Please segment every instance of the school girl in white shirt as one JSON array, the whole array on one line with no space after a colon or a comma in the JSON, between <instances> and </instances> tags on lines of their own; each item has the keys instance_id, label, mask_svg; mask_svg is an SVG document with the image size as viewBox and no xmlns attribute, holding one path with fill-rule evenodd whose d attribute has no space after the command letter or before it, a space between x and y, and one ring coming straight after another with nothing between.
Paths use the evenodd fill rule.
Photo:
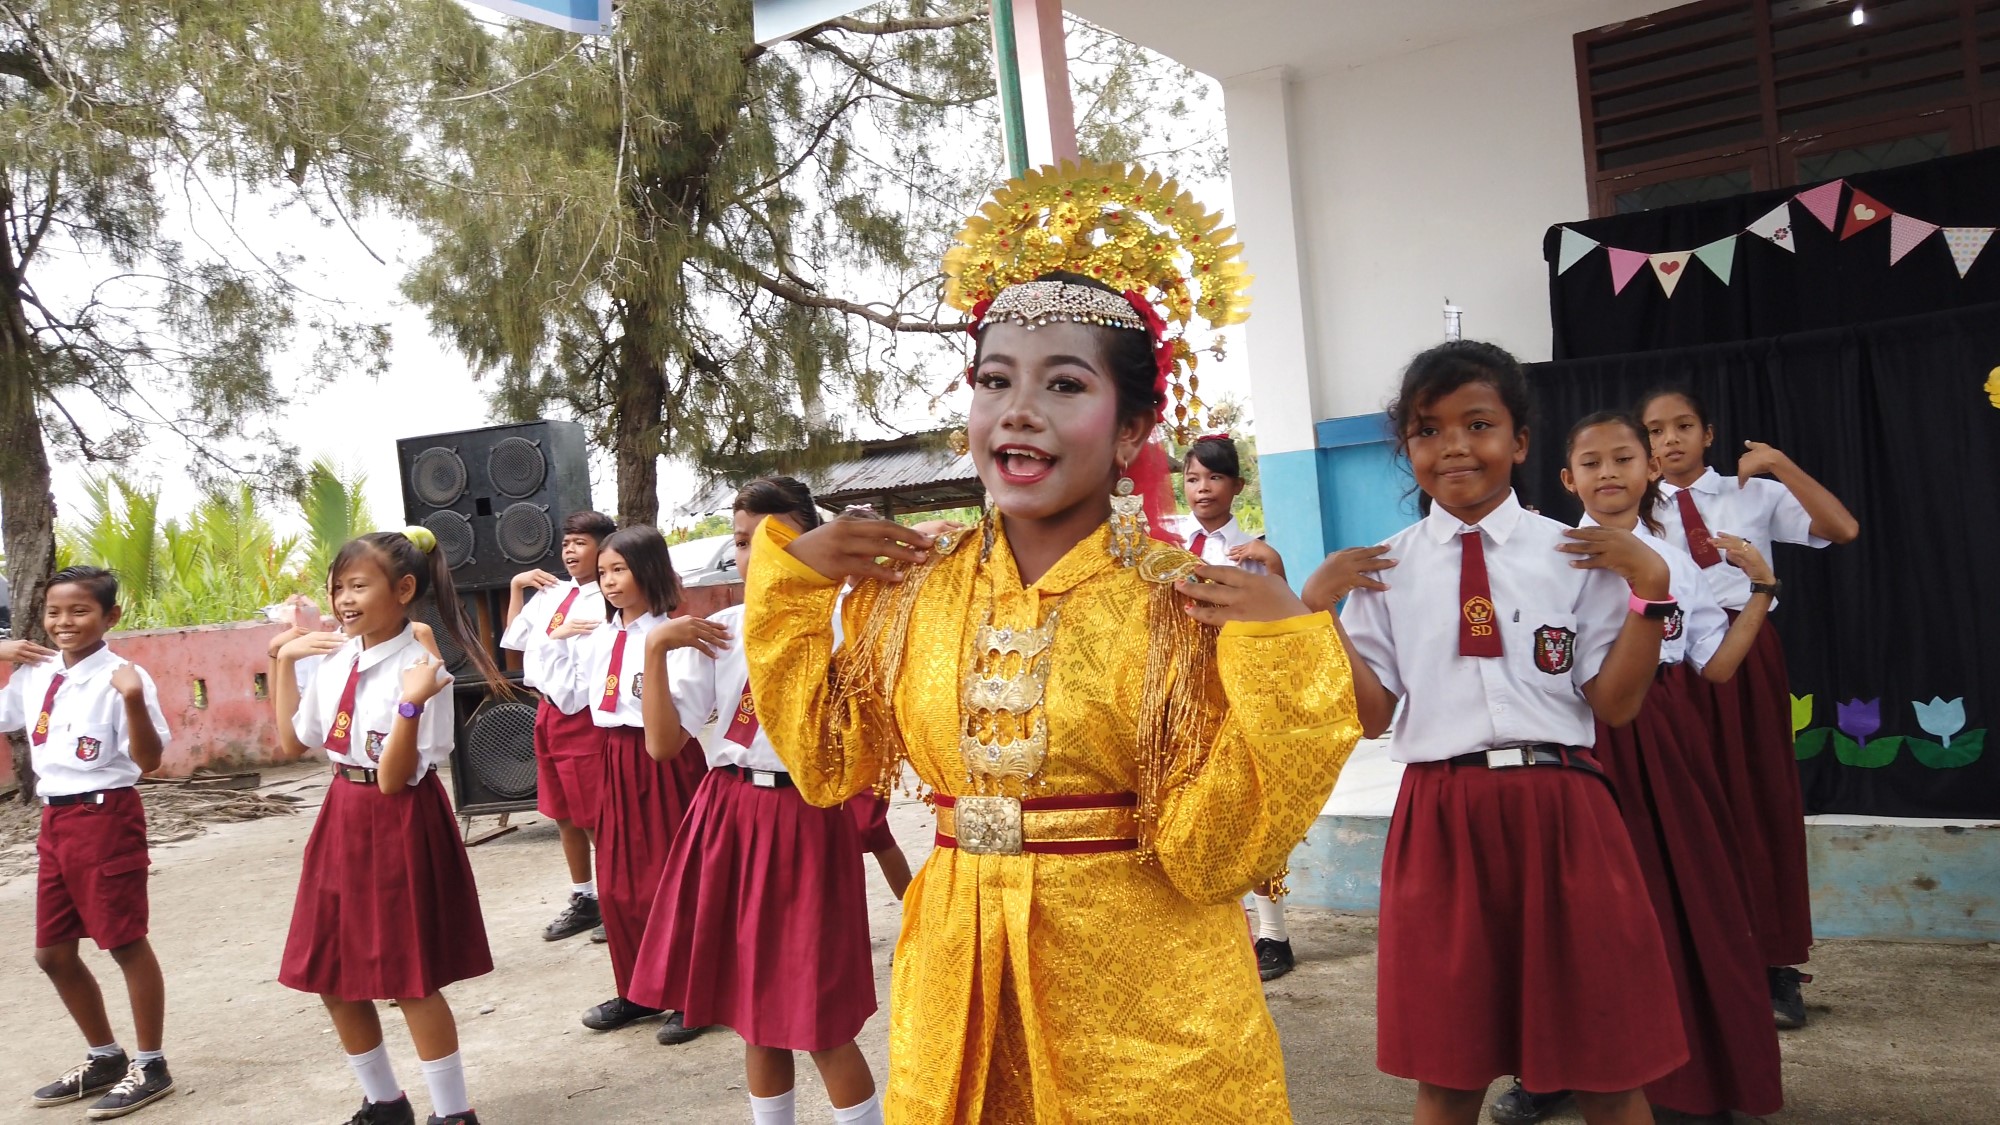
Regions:
<instances>
[{"instance_id":1,"label":"school girl in white shirt","mask_svg":"<svg viewBox=\"0 0 2000 1125\"><path fill-rule=\"evenodd\" d=\"M642 701L647 691L666 691L668 686L644 675L646 635L679 607L680 587L662 534L653 526L635 525L615 531L599 545L598 587L612 617L601 622L572 619L557 629L557 637L577 639L554 653L548 691L554 703L563 710L587 709L592 721L605 732L605 783L597 830L599 901L617 994L585 1012L582 1023L593 1030L610 1031L663 1011L631 999L633 972L662 871L674 838L707 766L698 750L659 761L647 752ZM670 1012L657 1037L663 1043L684 1043L704 1029L685 1026L680 1012Z\"/></svg>"},{"instance_id":2,"label":"school girl in white shirt","mask_svg":"<svg viewBox=\"0 0 2000 1125\"><path fill-rule=\"evenodd\" d=\"M1802 797L1792 739L1790 686L1778 633L1766 624L1735 680L1709 688L1700 697L1721 744L1742 747L1726 761L1725 782L1743 853L1740 861L1753 922L1764 954L1775 1019L1780 1027L1801 1027L1807 1018L1798 985L1807 978L1794 967L1808 960L1812 937ZM1704 404L1688 390L1673 387L1647 393L1637 408L1664 479L1657 511L1665 539L1691 554L1723 608L1733 614L1742 611L1755 591L1748 575L1723 561L1712 540L1721 533L1739 536L1768 558L1774 541L1821 547L1856 539L1859 524L1838 499L1776 448L1747 440L1734 477L1723 477L1706 463L1715 435ZM1775 610L1779 584L1774 577L1768 588Z\"/></svg>"},{"instance_id":3,"label":"school girl in white shirt","mask_svg":"<svg viewBox=\"0 0 2000 1125\"><path fill-rule=\"evenodd\" d=\"M447 563L428 528L364 534L341 547L329 570L329 598L340 632L292 633L278 647L270 680L281 742L293 756L324 748L335 774L309 840L278 981L290 988L320 994L365 1096L357 1125L401 1125L414 1122L414 1110L394 1077L375 1002L395 999L409 1027L431 1098L430 1125L478 1125L466 1091L455 1018L441 988L491 971L492 963L473 874L437 769L449 760L453 743L452 679L417 635L408 615L415 600L430 595L447 634L469 654L477 671L504 696L512 691L464 618ZM300 693L296 664L315 655L324 657Z\"/></svg>"},{"instance_id":4,"label":"school girl in white shirt","mask_svg":"<svg viewBox=\"0 0 2000 1125\"><path fill-rule=\"evenodd\" d=\"M1366 735L1380 735L1401 705L1391 755L1407 764L1384 857L1378 973L1378 1067L1418 1082L1416 1123L1473 1125L1490 1081L1514 1073L1534 1089L1573 1089L1590 1125L1634 1125L1652 1120L1641 1087L1684 1063L1688 1053L1678 1021L1656 1018L1676 1003L1662 941L1616 802L1590 752L1598 717L1616 726L1636 717L1658 664L1663 619L1671 612L1668 564L1629 533L1606 528L1570 529L1521 508L1509 478L1528 453L1528 392L1519 363L1497 346L1468 341L1443 344L1414 358L1388 411L1429 510L1424 518L1380 547L1345 550L1329 558L1306 585L1306 604L1325 609L1351 593L1341 620L1355 661L1356 700Z\"/></svg>"}]
</instances>

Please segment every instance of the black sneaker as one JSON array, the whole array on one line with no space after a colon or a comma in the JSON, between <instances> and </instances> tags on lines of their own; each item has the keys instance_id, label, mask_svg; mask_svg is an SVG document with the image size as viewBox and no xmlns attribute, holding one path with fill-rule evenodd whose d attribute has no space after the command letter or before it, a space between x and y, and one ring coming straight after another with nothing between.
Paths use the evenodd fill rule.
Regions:
<instances>
[{"instance_id":1,"label":"black sneaker","mask_svg":"<svg viewBox=\"0 0 2000 1125\"><path fill-rule=\"evenodd\" d=\"M593 1030L606 1031L617 1029L637 1020L661 1014L663 1010L638 1004L619 996L589 1009L582 1018L583 1025Z\"/></svg>"},{"instance_id":2,"label":"black sneaker","mask_svg":"<svg viewBox=\"0 0 2000 1125\"><path fill-rule=\"evenodd\" d=\"M1768 970L1773 1010L1777 1028L1787 1030L1803 1028L1807 1022L1807 1015L1800 988L1801 984L1811 982L1813 977L1790 967L1780 967Z\"/></svg>"},{"instance_id":3,"label":"black sneaker","mask_svg":"<svg viewBox=\"0 0 2000 1125\"><path fill-rule=\"evenodd\" d=\"M691 1041L710 1029L706 1026L689 1028L684 1025L683 1013L676 1011L670 1013L656 1035L656 1041L662 1045L678 1045Z\"/></svg>"},{"instance_id":4,"label":"black sneaker","mask_svg":"<svg viewBox=\"0 0 2000 1125\"><path fill-rule=\"evenodd\" d=\"M608 942L608 937L604 927L600 922L592 931L590 937L590 942L598 944L604 944Z\"/></svg>"},{"instance_id":5,"label":"black sneaker","mask_svg":"<svg viewBox=\"0 0 2000 1125\"><path fill-rule=\"evenodd\" d=\"M1295 958L1289 940L1258 938L1254 945L1260 980L1268 982L1287 974L1295 968Z\"/></svg>"},{"instance_id":6,"label":"black sneaker","mask_svg":"<svg viewBox=\"0 0 2000 1125\"><path fill-rule=\"evenodd\" d=\"M134 1112L172 1092L175 1084L164 1059L143 1062L132 1062L124 1077L87 1110L87 1117L92 1120L109 1120Z\"/></svg>"},{"instance_id":7,"label":"black sneaker","mask_svg":"<svg viewBox=\"0 0 2000 1125\"><path fill-rule=\"evenodd\" d=\"M390 1102L375 1103L365 1100L357 1112L345 1125L415 1125L414 1109L405 1094Z\"/></svg>"},{"instance_id":8,"label":"black sneaker","mask_svg":"<svg viewBox=\"0 0 2000 1125\"><path fill-rule=\"evenodd\" d=\"M443 1117L433 1114L428 1117L426 1125L479 1125L478 1119L474 1111L468 1111Z\"/></svg>"},{"instance_id":9,"label":"black sneaker","mask_svg":"<svg viewBox=\"0 0 2000 1125\"><path fill-rule=\"evenodd\" d=\"M1529 1093L1518 1080L1488 1108L1491 1120L1499 1125L1530 1125L1544 1120L1563 1109L1570 1102L1572 1095L1568 1090L1549 1093Z\"/></svg>"},{"instance_id":10,"label":"black sneaker","mask_svg":"<svg viewBox=\"0 0 2000 1125\"><path fill-rule=\"evenodd\" d=\"M573 891L566 908L543 930L544 941L555 941L567 938L599 926L601 922L601 916L598 898Z\"/></svg>"},{"instance_id":11,"label":"black sneaker","mask_svg":"<svg viewBox=\"0 0 2000 1125\"><path fill-rule=\"evenodd\" d=\"M33 1104L38 1107L49 1107L82 1100L110 1089L124 1077L130 1065L128 1057L122 1050L113 1055L88 1057L86 1061L74 1067L61 1078L36 1090L33 1096Z\"/></svg>"}]
</instances>

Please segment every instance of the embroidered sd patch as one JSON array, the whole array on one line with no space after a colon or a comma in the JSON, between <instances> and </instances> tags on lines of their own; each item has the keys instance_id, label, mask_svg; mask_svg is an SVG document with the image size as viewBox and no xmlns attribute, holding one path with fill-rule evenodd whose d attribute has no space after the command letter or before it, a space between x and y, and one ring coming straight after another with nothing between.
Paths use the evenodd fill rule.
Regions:
<instances>
[{"instance_id":1,"label":"embroidered sd patch","mask_svg":"<svg viewBox=\"0 0 2000 1125\"><path fill-rule=\"evenodd\" d=\"M1573 666L1575 630L1549 625L1543 625L1534 631L1534 658L1536 666L1546 674L1559 675L1568 673Z\"/></svg>"}]
</instances>

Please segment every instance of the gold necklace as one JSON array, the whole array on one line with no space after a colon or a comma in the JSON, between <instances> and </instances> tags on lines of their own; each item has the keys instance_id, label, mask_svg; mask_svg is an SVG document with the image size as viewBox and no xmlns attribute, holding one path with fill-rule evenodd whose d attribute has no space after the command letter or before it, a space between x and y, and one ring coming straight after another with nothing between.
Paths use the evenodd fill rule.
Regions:
<instances>
[{"instance_id":1,"label":"gold necklace","mask_svg":"<svg viewBox=\"0 0 2000 1125\"><path fill-rule=\"evenodd\" d=\"M961 687L961 755L971 793L955 800L957 846L971 854L1020 854L1022 842L1021 797L1045 762L1049 742L1044 702L1051 668L1051 651L1064 599L1058 599L1041 625L1023 629L993 627L990 612L975 633L972 660Z\"/></svg>"}]
</instances>

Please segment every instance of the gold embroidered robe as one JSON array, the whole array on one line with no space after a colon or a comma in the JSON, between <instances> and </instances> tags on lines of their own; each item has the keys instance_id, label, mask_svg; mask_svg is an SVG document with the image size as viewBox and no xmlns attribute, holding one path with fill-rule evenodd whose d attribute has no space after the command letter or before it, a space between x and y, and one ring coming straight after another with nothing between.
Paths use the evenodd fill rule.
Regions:
<instances>
[{"instance_id":1,"label":"gold embroidered robe","mask_svg":"<svg viewBox=\"0 0 2000 1125\"><path fill-rule=\"evenodd\" d=\"M1359 734L1348 659L1327 614L1208 631L1181 615L1171 588L1108 556L1108 527L1085 539L1034 585L1023 587L1002 533L984 561L978 535L910 576L911 591L865 582L846 601L844 663L868 643L903 642L900 668L885 700L840 685L829 624L838 587L783 550L794 534L768 519L756 537L744 629L758 715L804 798L831 806L895 773L900 754L933 791L957 795L970 791L960 752L960 686L978 625L1037 627L1061 598L1044 707L1049 737L1047 758L1029 796L1143 791L1141 696L1156 679L1161 649L1193 638L1213 651L1178 685L1170 769L1158 774L1147 858L1140 853L979 855L939 847L909 886L894 966L886 1111L889 1122L1061 1125L1078 1122L1289 1123L1283 1060L1255 966L1239 896L1280 868L1320 811ZM907 628L868 630L875 612L908 612ZM1149 541L1149 552L1185 552Z\"/></svg>"}]
</instances>

